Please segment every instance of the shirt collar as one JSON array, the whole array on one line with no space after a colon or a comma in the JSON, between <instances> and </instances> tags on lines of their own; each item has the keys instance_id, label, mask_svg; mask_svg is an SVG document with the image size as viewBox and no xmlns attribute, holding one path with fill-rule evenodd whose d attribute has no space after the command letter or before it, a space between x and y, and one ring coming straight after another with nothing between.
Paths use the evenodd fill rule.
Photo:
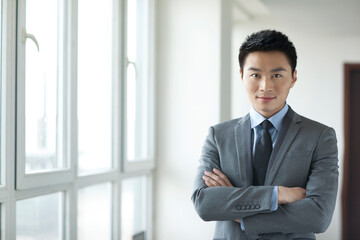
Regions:
<instances>
[{"instance_id":1,"label":"shirt collar","mask_svg":"<svg viewBox=\"0 0 360 240\"><path fill-rule=\"evenodd\" d=\"M268 119L279 133L282 123L282 121L286 114L289 108L288 104L286 102L284 106L279 112L278 112L274 115ZM251 126L252 130L254 128L263 122L266 118L256 111L252 105L249 112L250 116Z\"/></svg>"}]
</instances>

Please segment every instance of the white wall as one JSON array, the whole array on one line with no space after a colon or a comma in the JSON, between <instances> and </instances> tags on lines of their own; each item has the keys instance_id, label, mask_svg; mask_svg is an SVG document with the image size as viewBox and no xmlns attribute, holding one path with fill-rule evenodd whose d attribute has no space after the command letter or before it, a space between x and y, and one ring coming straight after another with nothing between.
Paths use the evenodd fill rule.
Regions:
<instances>
[{"instance_id":1,"label":"white wall","mask_svg":"<svg viewBox=\"0 0 360 240\"><path fill-rule=\"evenodd\" d=\"M197 215L190 200L193 183L202 145L207 133L208 127L219 121L220 37L220 0L157 0L157 7L157 76L157 84L156 88L157 96L157 169L155 182L154 239L159 240L211 239L214 230L214 223L204 223Z\"/></svg>"}]
</instances>

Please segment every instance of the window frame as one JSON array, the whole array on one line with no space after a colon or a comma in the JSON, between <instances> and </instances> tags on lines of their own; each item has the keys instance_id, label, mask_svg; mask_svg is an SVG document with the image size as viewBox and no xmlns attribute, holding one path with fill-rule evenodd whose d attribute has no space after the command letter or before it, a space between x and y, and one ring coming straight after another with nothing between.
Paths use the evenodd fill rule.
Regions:
<instances>
[{"instance_id":1,"label":"window frame","mask_svg":"<svg viewBox=\"0 0 360 240\"><path fill-rule=\"evenodd\" d=\"M2 106L1 115L1 135L2 139L1 148L1 160L2 168L1 173L2 185L0 188L1 196L0 200L1 208L1 235L1 239L15 239L15 199L14 195L15 189L15 135L15 94L16 62L15 51L16 53L16 1L2 0L2 8L3 12L1 21L2 27L2 50L1 54L2 62L2 79L1 102Z\"/></svg>"},{"instance_id":2,"label":"window frame","mask_svg":"<svg viewBox=\"0 0 360 240\"><path fill-rule=\"evenodd\" d=\"M16 55L17 63L16 94L16 116L17 114L16 123L17 121L16 130L16 168L17 172L16 177L16 189L27 189L70 182L74 180L74 169L68 159L69 155L67 151L64 153L65 167L58 170L52 170L44 172L26 173L25 170L26 159L25 154L25 76L25 43L22 42L22 32L26 25L26 0L19 0L17 7L17 57ZM67 68L64 67L62 75L64 76L63 83L64 94L63 99L63 107L64 105L63 116L64 125L63 134L64 137L63 142L68 143L73 139L68 137L68 133L70 133L67 129L68 125L67 116L69 104L70 101L67 98L67 91L71 92L73 86L71 86L72 80L67 78ZM69 42L68 28L72 26L64 26L64 51L63 66L66 66L68 59L67 55L68 51L67 47ZM68 12L67 5L67 1L65 0L64 3L64 19L67 19ZM66 151L69 146L68 144L65 148ZM71 121L70 125L74 123Z\"/></svg>"},{"instance_id":3,"label":"window frame","mask_svg":"<svg viewBox=\"0 0 360 240\"><path fill-rule=\"evenodd\" d=\"M122 140L123 144L122 148L123 150L122 158L123 158L122 164L122 168L123 172L128 173L132 173L143 170L151 170L155 168L155 151L156 147L155 142L155 102L154 100L155 96L154 92L155 88L155 79L154 75L155 63L154 47L155 43L155 4L154 0L149 0L149 30L148 28L149 36L148 60L149 66L149 73L148 86L149 84L148 98L149 106L148 104L149 130L148 143L149 153L149 157L145 159L140 160L130 161L127 157L127 146L126 141L127 131L126 116L127 110L126 106L127 86L127 66L135 63L130 63L127 58L127 52L126 54L127 44L127 37L126 39L127 31L127 0L123 0L122 15L123 15L122 34L124 36L122 44L122 63L123 61L122 67L123 91L122 89L123 99L123 108L122 112L123 116L123 132L124 132Z\"/></svg>"},{"instance_id":4,"label":"window frame","mask_svg":"<svg viewBox=\"0 0 360 240\"><path fill-rule=\"evenodd\" d=\"M0 57L1 55L0 64L0 91L1 95L0 104L0 143L0 182L0 194L2 194L1 190L5 188L6 180L6 167L7 165L5 160L6 146L6 141L4 141L6 138L6 122L3 116L7 116L6 111L7 110L6 105L6 99L7 95L6 92L6 88L7 84L4 84L6 79L6 66L7 68L6 61L6 56L7 52L4 53L5 48L3 47L6 34L4 34L4 27L7 22L5 17L3 8L4 8L3 2L4 1L0 0L1 21L0 34L1 39L0 42Z\"/></svg>"},{"instance_id":5,"label":"window frame","mask_svg":"<svg viewBox=\"0 0 360 240\"><path fill-rule=\"evenodd\" d=\"M78 0L67 0L65 7L68 17L66 24L68 28L68 35L66 36L64 58L64 79L68 92L64 97L65 101L64 105L70 114L66 115L66 134L68 168L63 170L25 174L25 162L24 151L22 156L20 151L24 150L24 143L17 142L24 136L19 133L24 132L24 119L20 111L24 111L24 96L18 92L19 87L24 92L24 83L19 82L19 78L25 69L18 66L20 59L18 46L21 34L19 24L25 20L25 15L19 14L21 2L27 0L2 0L3 4L2 27L2 52L1 121L1 182L0 189L1 239L16 239L16 201L56 192L64 192L64 239L77 239L77 202L78 190L84 187L107 182L112 184L112 239L121 239L121 184L124 179L140 176L145 176L147 180L147 192L146 231L146 239L152 240L153 230L153 178L155 165L154 116L154 44L154 0L150 0L150 27L149 54L151 58L149 67L151 79L149 83L150 111L149 122L151 159L141 162L128 162L125 158L125 116L124 88L125 84L124 73L124 47L125 37L123 12L125 0L114 0L114 48L113 65L114 91L118 94L114 94L113 146L113 169L89 174L78 174L77 163L78 143L77 122L77 90L77 24Z\"/></svg>"}]
</instances>

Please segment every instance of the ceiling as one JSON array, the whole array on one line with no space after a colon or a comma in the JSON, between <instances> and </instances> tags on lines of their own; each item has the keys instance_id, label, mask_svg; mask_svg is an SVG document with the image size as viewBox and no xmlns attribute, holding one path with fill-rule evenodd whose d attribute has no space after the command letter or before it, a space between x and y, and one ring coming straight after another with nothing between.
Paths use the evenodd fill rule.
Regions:
<instances>
[{"instance_id":1,"label":"ceiling","mask_svg":"<svg viewBox=\"0 0 360 240\"><path fill-rule=\"evenodd\" d=\"M247 21L260 16L270 15L278 20L283 25L288 28L295 28L305 34L318 34L316 33L331 35L360 35L360 0L250 0L235 0L238 11L242 13L237 16L246 16L241 18L237 17L237 21Z\"/></svg>"}]
</instances>

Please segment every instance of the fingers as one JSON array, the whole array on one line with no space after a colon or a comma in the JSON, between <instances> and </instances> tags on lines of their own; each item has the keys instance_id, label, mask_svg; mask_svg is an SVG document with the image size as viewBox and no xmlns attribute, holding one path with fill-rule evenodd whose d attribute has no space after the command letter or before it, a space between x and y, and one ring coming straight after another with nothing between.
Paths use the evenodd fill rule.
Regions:
<instances>
[{"instance_id":1,"label":"fingers","mask_svg":"<svg viewBox=\"0 0 360 240\"><path fill-rule=\"evenodd\" d=\"M205 171L204 174L203 179L208 187L223 186L232 187L232 185L228 179L226 175L225 175L219 170L214 168L213 170L214 172Z\"/></svg>"},{"instance_id":2,"label":"fingers","mask_svg":"<svg viewBox=\"0 0 360 240\"><path fill-rule=\"evenodd\" d=\"M306 191L304 188L296 187L289 188L281 186L279 186L278 189L278 203L281 204L286 204L294 202L302 199L306 197Z\"/></svg>"},{"instance_id":3,"label":"fingers","mask_svg":"<svg viewBox=\"0 0 360 240\"><path fill-rule=\"evenodd\" d=\"M225 181L224 181L223 177L211 172L207 171L204 172L204 173L208 178L207 180L211 182L213 185L218 186L227 186Z\"/></svg>"},{"instance_id":4,"label":"fingers","mask_svg":"<svg viewBox=\"0 0 360 240\"><path fill-rule=\"evenodd\" d=\"M239 222L237 223L241 223L241 219L235 219L234 221Z\"/></svg>"},{"instance_id":5,"label":"fingers","mask_svg":"<svg viewBox=\"0 0 360 240\"><path fill-rule=\"evenodd\" d=\"M306 197L306 190L304 188L298 187L295 187L291 188L294 201L300 200Z\"/></svg>"},{"instance_id":6,"label":"fingers","mask_svg":"<svg viewBox=\"0 0 360 240\"><path fill-rule=\"evenodd\" d=\"M214 187L221 186L219 183L211 178L204 175L203 177L202 177L205 182L205 184L209 187Z\"/></svg>"},{"instance_id":7,"label":"fingers","mask_svg":"<svg viewBox=\"0 0 360 240\"><path fill-rule=\"evenodd\" d=\"M297 190L298 197L299 199L298 200L302 199L306 197L306 189L299 187L295 187L296 192Z\"/></svg>"},{"instance_id":8,"label":"fingers","mask_svg":"<svg viewBox=\"0 0 360 240\"><path fill-rule=\"evenodd\" d=\"M225 182L226 186L232 187L232 185L228 179L226 175L225 175L219 170L215 168L213 169L214 173L215 173Z\"/></svg>"}]
</instances>

